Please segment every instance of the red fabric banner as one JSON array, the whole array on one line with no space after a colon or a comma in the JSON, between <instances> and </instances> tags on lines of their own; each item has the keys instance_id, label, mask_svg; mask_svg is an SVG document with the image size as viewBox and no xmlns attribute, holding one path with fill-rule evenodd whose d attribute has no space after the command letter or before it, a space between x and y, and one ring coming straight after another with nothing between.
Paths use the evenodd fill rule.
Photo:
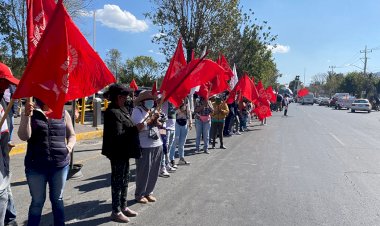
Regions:
<instances>
[{"instance_id":1,"label":"red fabric banner","mask_svg":"<svg viewBox=\"0 0 380 226\"><path fill-rule=\"evenodd\" d=\"M235 86L233 90L231 92L227 100L227 103L232 103L235 99L237 94L239 94L244 97L248 100L255 103L258 97L258 93L255 86L254 82L250 79L247 73L245 73L243 77L240 78L238 82Z\"/></svg>"},{"instance_id":2,"label":"red fabric banner","mask_svg":"<svg viewBox=\"0 0 380 226\"><path fill-rule=\"evenodd\" d=\"M262 120L271 116L272 116L271 109L270 111L270 106L268 101L264 102L262 101L258 101L255 105L254 113L258 116L259 120L262 121Z\"/></svg>"},{"instance_id":3,"label":"red fabric banner","mask_svg":"<svg viewBox=\"0 0 380 226\"><path fill-rule=\"evenodd\" d=\"M219 74L224 73L224 69L214 62L210 60L206 59L197 59L192 61L170 79L169 84L165 90L161 90L166 93L165 100L169 99L169 100L174 106L179 107L185 97L189 94L191 89L199 85L204 84L211 81Z\"/></svg>"},{"instance_id":4,"label":"red fabric banner","mask_svg":"<svg viewBox=\"0 0 380 226\"><path fill-rule=\"evenodd\" d=\"M157 81L155 81L152 88L152 94L153 96L157 96Z\"/></svg>"},{"instance_id":5,"label":"red fabric banner","mask_svg":"<svg viewBox=\"0 0 380 226\"><path fill-rule=\"evenodd\" d=\"M231 79L234 75L232 70L226 59L223 54L220 54L220 58L219 56L217 64L218 63L226 72L226 74L228 78L227 80Z\"/></svg>"},{"instance_id":6,"label":"red fabric banner","mask_svg":"<svg viewBox=\"0 0 380 226\"><path fill-rule=\"evenodd\" d=\"M68 101L91 95L103 88L107 85L115 82L115 78L98 55L89 44L71 19L63 5L62 1L59 1L42 37L33 55L28 64L17 88L13 96L16 99L33 96L38 98L46 104L52 111L49 117L56 118L61 118L64 104Z\"/></svg>"},{"instance_id":7,"label":"red fabric banner","mask_svg":"<svg viewBox=\"0 0 380 226\"><path fill-rule=\"evenodd\" d=\"M270 85L268 88L267 86L266 92L267 98L271 103L275 103L277 100L276 94L274 93L272 88Z\"/></svg>"},{"instance_id":8,"label":"red fabric banner","mask_svg":"<svg viewBox=\"0 0 380 226\"><path fill-rule=\"evenodd\" d=\"M299 90L297 94L300 98L301 97L305 96L309 94L309 90L307 88L303 88Z\"/></svg>"},{"instance_id":9,"label":"red fabric banner","mask_svg":"<svg viewBox=\"0 0 380 226\"><path fill-rule=\"evenodd\" d=\"M160 88L160 92L163 93L163 91L169 89L170 84L169 83L170 80L182 69L186 66L186 60L184 54L182 43L182 39L181 37L178 41L176 49L173 56L171 60L167 71L163 80Z\"/></svg>"},{"instance_id":10,"label":"red fabric banner","mask_svg":"<svg viewBox=\"0 0 380 226\"><path fill-rule=\"evenodd\" d=\"M137 84L135 80L136 79L132 79L132 81L131 81L129 86L131 86L129 87L135 91L139 89Z\"/></svg>"},{"instance_id":11,"label":"red fabric banner","mask_svg":"<svg viewBox=\"0 0 380 226\"><path fill-rule=\"evenodd\" d=\"M43 33L45 30L49 20L53 13L56 5L54 0L26 0L27 8L27 19L26 23L27 31L28 53L28 58L30 59L34 52L41 38Z\"/></svg>"}]
</instances>

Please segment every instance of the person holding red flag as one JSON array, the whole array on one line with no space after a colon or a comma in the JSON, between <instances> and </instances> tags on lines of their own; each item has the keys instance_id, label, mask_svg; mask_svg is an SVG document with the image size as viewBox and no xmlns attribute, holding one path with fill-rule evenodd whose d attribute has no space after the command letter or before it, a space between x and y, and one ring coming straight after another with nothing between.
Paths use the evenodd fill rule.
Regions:
<instances>
[{"instance_id":1,"label":"person holding red flag","mask_svg":"<svg viewBox=\"0 0 380 226\"><path fill-rule=\"evenodd\" d=\"M150 91L141 91L134 101L135 107L132 112L131 118L134 124L144 123L143 129L139 131L140 144L142 151L142 157L136 161L136 181L135 198L138 203L145 204L149 202L155 202L156 198L152 195L159 175L160 164L163 152L163 143L158 128L162 126L162 124L159 120L160 114L156 112L153 112L155 98Z\"/></svg>"},{"instance_id":2,"label":"person holding red flag","mask_svg":"<svg viewBox=\"0 0 380 226\"><path fill-rule=\"evenodd\" d=\"M63 192L69 169L70 158L70 154L76 142L75 134L70 115L66 110L62 111L60 119L49 118L46 113L50 111L47 105L38 99L36 99L36 105L32 102L27 102L25 106L25 113L21 115L21 120L18 132L20 139L27 142L27 150L25 158L25 172L32 200L29 208L28 221L28 225L39 225L46 196L46 185L49 184L50 199L54 218L54 225L64 225L65 220L63 198Z\"/></svg>"}]
</instances>

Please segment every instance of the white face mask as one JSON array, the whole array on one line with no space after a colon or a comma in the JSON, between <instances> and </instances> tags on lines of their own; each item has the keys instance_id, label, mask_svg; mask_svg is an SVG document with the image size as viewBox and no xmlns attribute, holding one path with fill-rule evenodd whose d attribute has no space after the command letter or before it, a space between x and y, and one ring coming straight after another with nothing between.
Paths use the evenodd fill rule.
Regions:
<instances>
[{"instance_id":1,"label":"white face mask","mask_svg":"<svg viewBox=\"0 0 380 226\"><path fill-rule=\"evenodd\" d=\"M144 107L149 110L153 108L154 106L154 101L152 100L145 100L144 103Z\"/></svg>"}]
</instances>

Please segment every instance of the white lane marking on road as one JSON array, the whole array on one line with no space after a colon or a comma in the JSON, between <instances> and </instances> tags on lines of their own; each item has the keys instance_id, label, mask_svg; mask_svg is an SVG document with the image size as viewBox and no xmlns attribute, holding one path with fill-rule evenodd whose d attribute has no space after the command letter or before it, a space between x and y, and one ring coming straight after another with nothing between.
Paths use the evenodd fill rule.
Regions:
<instances>
[{"instance_id":1,"label":"white lane marking on road","mask_svg":"<svg viewBox=\"0 0 380 226\"><path fill-rule=\"evenodd\" d=\"M330 132L329 134L339 143L343 146L345 146L345 145L337 136Z\"/></svg>"}]
</instances>

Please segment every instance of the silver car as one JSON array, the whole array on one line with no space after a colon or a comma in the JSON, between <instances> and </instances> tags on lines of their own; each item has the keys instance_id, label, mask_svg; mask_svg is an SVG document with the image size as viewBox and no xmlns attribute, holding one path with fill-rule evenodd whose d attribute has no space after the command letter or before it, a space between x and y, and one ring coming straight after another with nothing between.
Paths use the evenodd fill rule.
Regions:
<instances>
[{"instance_id":1,"label":"silver car","mask_svg":"<svg viewBox=\"0 0 380 226\"><path fill-rule=\"evenodd\" d=\"M351 107L351 112L360 111L367 111L369 114L371 111L372 107L368 99L357 99L353 101Z\"/></svg>"}]
</instances>

